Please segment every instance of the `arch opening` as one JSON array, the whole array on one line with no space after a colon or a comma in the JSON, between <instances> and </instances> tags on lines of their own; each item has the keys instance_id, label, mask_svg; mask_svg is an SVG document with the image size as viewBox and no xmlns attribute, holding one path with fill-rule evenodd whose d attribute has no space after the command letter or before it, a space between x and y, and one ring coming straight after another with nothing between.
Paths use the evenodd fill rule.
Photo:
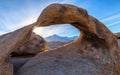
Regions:
<instances>
[{"instance_id":1,"label":"arch opening","mask_svg":"<svg viewBox=\"0 0 120 75\"><path fill-rule=\"evenodd\" d=\"M42 36L46 41L48 46L48 50L52 50L56 48L60 47L73 41L77 39L80 34L80 31L73 26L69 24L58 24L49 26L41 27L37 27L32 31L38 35Z\"/></svg>"}]
</instances>

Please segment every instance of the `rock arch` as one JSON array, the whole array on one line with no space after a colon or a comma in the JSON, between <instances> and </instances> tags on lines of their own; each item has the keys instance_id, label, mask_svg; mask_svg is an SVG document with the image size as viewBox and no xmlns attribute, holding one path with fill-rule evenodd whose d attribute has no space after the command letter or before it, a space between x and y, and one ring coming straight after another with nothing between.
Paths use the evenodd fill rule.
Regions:
<instances>
[{"instance_id":1,"label":"rock arch","mask_svg":"<svg viewBox=\"0 0 120 75\"><path fill-rule=\"evenodd\" d=\"M67 23L72 25L81 31L81 33L78 39L67 45L57 49L53 51L50 51L41 53L32 59L23 66L16 74L17 75L61 75L61 74L66 75L110 75L108 74L114 75L118 75L120 74L119 69L120 71L120 59L119 50L116 38L115 37L103 24L93 17L88 14L87 11L81 8L79 8L75 6L67 4L54 4L50 5L46 8L43 11L35 24L28 26L27 30L23 31L24 32L26 32L25 36L26 36L30 35L32 28L38 26L48 26L54 24L65 24ZM3 53L8 55L18 46L15 44L21 43L21 40L23 40L23 37L21 37L19 41L15 41L16 43L12 44L14 45L9 47L13 49L4 49L5 45L8 43L8 38L6 41L7 43L5 43L0 47L2 51L7 53ZM6 59L8 56L3 55L3 56L0 56L1 57L7 57L3 59ZM22 30L17 34L18 35L23 32L22 31ZM1 73L2 72L0 67L0 75ZM24 37L24 41L25 39L27 37ZM14 34L14 33L15 32L11 33ZM1 41L0 44L2 43Z\"/></svg>"},{"instance_id":2,"label":"rock arch","mask_svg":"<svg viewBox=\"0 0 120 75\"><path fill-rule=\"evenodd\" d=\"M89 15L85 9L79 8L75 6L66 4L53 4L44 9L39 18L38 17L37 25L40 26L47 26L55 24L70 24L75 27L79 30L81 31L81 37L85 38L83 39L89 39L87 40L89 43L90 39L91 41L95 41L95 40L99 42L99 46L101 41L102 45L108 45L110 49L113 45L114 42L114 47L118 48L117 47L117 42L115 42L116 40L114 35L106 28L104 24L103 24L93 17ZM91 42L90 42L91 44L93 43ZM53 9L55 10L50 10ZM95 38L97 39L94 39ZM96 43L97 45L97 42Z\"/></svg>"},{"instance_id":3,"label":"rock arch","mask_svg":"<svg viewBox=\"0 0 120 75\"><path fill-rule=\"evenodd\" d=\"M72 25L81 31L81 34L78 39L67 45L57 49L53 51L49 51L38 55L25 64L17 73L19 75L33 74L40 75L45 75L49 74L54 75L62 75L60 74L67 75L107 75L111 74L114 75L118 75L120 74L119 70L120 66L119 61L119 50L115 36L100 22L96 19L88 14L84 9L76 7L76 6L65 4L52 4L43 10L43 11L38 19L37 23L36 21L36 26L47 26L55 24L65 24L67 23ZM32 71L32 69L28 69L31 67L31 65L34 70L34 73L30 71ZM39 71L35 71L38 70L39 68ZM83 70L84 72L84 73L82 72ZM47 74L46 72L47 70Z\"/></svg>"}]
</instances>

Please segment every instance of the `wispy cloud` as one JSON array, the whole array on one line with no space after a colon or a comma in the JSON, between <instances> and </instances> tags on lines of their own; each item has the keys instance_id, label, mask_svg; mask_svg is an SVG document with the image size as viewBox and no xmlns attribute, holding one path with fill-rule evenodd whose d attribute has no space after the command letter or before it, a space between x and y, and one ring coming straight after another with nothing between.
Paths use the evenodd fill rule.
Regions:
<instances>
[{"instance_id":1,"label":"wispy cloud","mask_svg":"<svg viewBox=\"0 0 120 75\"><path fill-rule=\"evenodd\" d=\"M114 26L120 24L120 20L119 22L120 18L120 14L114 14L114 15L107 17L101 20L104 24L105 23L108 28L112 26ZM111 29L112 29L112 28L111 27Z\"/></svg>"},{"instance_id":2,"label":"wispy cloud","mask_svg":"<svg viewBox=\"0 0 120 75\"><path fill-rule=\"evenodd\" d=\"M33 16L35 15L30 15L26 16L26 18L18 20L20 21L15 21L13 20L17 18L18 17L14 18L8 17L8 15L6 15L5 17L4 15L4 20L1 20L2 25L3 23L4 29L2 30L13 31L24 26L32 23L36 21L37 17ZM13 14L14 16L14 13ZM11 20L10 21L10 19L11 19Z\"/></svg>"},{"instance_id":3,"label":"wispy cloud","mask_svg":"<svg viewBox=\"0 0 120 75\"><path fill-rule=\"evenodd\" d=\"M120 24L120 21L115 21L117 22L114 22L110 24L107 25L108 27L113 26L117 24Z\"/></svg>"},{"instance_id":4,"label":"wispy cloud","mask_svg":"<svg viewBox=\"0 0 120 75\"><path fill-rule=\"evenodd\" d=\"M62 1L60 0L50 0L52 1L42 2L44 3L39 3L39 7L38 5L34 6L32 4L34 3L29 2L27 7L26 8L25 6L23 10L22 5L20 9L21 10L14 10L13 8L8 14L6 11L2 11L0 15L1 16L4 18L0 18L0 25L3 25L5 29L2 29L5 30L6 29L8 31L13 31L17 29L30 24L35 22L37 19L42 10L48 5L52 3L61 2L59 1L63 2L63 0ZM12 8L10 8L8 7L8 10ZM10 6L12 5L7 5Z\"/></svg>"},{"instance_id":5,"label":"wispy cloud","mask_svg":"<svg viewBox=\"0 0 120 75\"><path fill-rule=\"evenodd\" d=\"M22 5L20 10L16 10L12 9L13 10L8 13L4 11L2 11L2 13L0 15L2 18L0 18L0 25L4 26L2 27L4 28L0 30L1 32L4 31L10 32L22 27L30 24L35 22L37 19L39 15L43 8L42 7L41 5L40 8L37 8L33 6L33 7L30 6L31 4L28 5L31 7L25 7L23 10ZM9 7L8 11L10 9Z\"/></svg>"},{"instance_id":6,"label":"wispy cloud","mask_svg":"<svg viewBox=\"0 0 120 75\"><path fill-rule=\"evenodd\" d=\"M64 3L62 4L66 3L73 4L78 0L64 0L59 3Z\"/></svg>"},{"instance_id":7,"label":"wispy cloud","mask_svg":"<svg viewBox=\"0 0 120 75\"><path fill-rule=\"evenodd\" d=\"M110 16L101 20L102 21L104 22L113 20L114 19L120 18L120 14L116 14L111 16Z\"/></svg>"}]
</instances>

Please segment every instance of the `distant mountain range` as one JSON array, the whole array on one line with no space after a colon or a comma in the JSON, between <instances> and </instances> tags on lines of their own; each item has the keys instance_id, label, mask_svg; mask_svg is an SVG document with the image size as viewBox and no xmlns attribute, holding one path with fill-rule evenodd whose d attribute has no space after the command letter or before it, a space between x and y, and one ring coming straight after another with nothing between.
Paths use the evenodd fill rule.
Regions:
<instances>
[{"instance_id":1,"label":"distant mountain range","mask_svg":"<svg viewBox=\"0 0 120 75\"><path fill-rule=\"evenodd\" d=\"M68 44L66 42L56 41L49 41L51 42L47 42L48 47L48 51L49 50L56 48L57 48L66 44Z\"/></svg>"},{"instance_id":2,"label":"distant mountain range","mask_svg":"<svg viewBox=\"0 0 120 75\"><path fill-rule=\"evenodd\" d=\"M61 36L54 34L56 35L49 36L44 39L49 42L54 41L67 42L69 42L74 40L78 37L77 36L69 37L65 37Z\"/></svg>"},{"instance_id":3,"label":"distant mountain range","mask_svg":"<svg viewBox=\"0 0 120 75\"><path fill-rule=\"evenodd\" d=\"M44 39L47 41L47 42L50 49L56 48L64 45L76 39L77 39L78 36L69 37L65 37L57 35L51 35L53 36L49 36ZM118 40L118 44L120 48L120 33L115 33L116 36Z\"/></svg>"}]
</instances>

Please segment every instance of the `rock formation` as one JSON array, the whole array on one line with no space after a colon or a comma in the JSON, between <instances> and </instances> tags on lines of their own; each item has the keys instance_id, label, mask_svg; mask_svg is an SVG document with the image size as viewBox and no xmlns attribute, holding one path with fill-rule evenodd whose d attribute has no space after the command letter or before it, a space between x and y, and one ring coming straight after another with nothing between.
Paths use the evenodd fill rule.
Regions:
<instances>
[{"instance_id":1,"label":"rock formation","mask_svg":"<svg viewBox=\"0 0 120 75\"><path fill-rule=\"evenodd\" d=\"M70 24L80 30L81 32L80 36L74 41L70 43L58 48L54 50L39 53L38 55L32 58L19 69L14 75L120 75L120 50L118 46L117 40L113 33L106 28L103 24L93 17L88 14L86 10L77 7L72 5L66 4L52 4L45 8L38 19L39 20L35 23L10 33L0 36L0 75L13 75L13 67L11 63L10 63L8 59L10 56L10 54L25 44L32 34L32 30L37 26L47 26L59 24Z\"/></svg>"},{"instance_id":2,"label":"rock formation","mask_svg":"<svg viewBox=\"0 0 120 75\"><path fill-rule=\"evenodd\" d=\"M118 39L118 45L120 49L120 39Z\"/></svg>"},{"instance_id":3,"label":"rock formation","mask_svg":"<svg viewBox=\"0 0 120 75\"><path fill-rule=\"evenodd\" d=\"M68 44L66 42L56 41L49 41L51 42L47 42L48 46L48 50L52 50L56 48L61 47L66 44Z\"/></svg>"},{"instance_id":4,"label":"rock formation","mask_svg":"<svg viewBox=\"0 0 120 75\"><path fill-rule=\"evenodd\" d=\"M117 38L119 49L120 47L120 33L115 33L115 35Z\"/></svg>"},{"instance_id":5,"label":"rock formation","mask_svg":"<svg viewBox=\"0 0 120 75\"><path fill-rule=\"evenodd\" d=\"M116 39L120 39L120 33L115 33L115 36L118 38Z\"/></svg>"},{"instance_id":6,"label":"rock formation","mask_svg":"<svg viewBox=\"0 0 120 75\"><path fill-rule=\"evenodd\" d=\"M16 50L15 49L15 53L14 51L13 54L18 55L24 56L25 55L30 55L28 54L33 55L39 54L38 53L46 50L47 48L47 44L44 39L40 36L35 34L35 33L32 32L30 39L27 39L27 40L21 47Z\"/></svg>"},{"instance_id":7,"label":"rock formation","mask_svg":"<svg viewBox=\"0 0 120 75\"><path fill-rule=\"evenodd\" d=\"M36 55L32 56L18 56L10 57L9 60L10 63L13 64L13 75L14 75L14 73L18 71L23 65L33 57Z\"/></svg>"},{"instance_id":8,"label":"rock formation","mask_svg":"<svg viewBox=\"0 0 120 75\"><path fill-rule=\"evenodd\" d=\"M22 47L17 48L17 51L16 49L13 53L12 51L11 57L12 56L10 59L10 61L13 65L14 71L15 72L21 67L29 60L36 55L41 52L47 50L47 47L46 42L41 36L37 35L36 34L32 32L32 33L29 39L27 39L25 43L20 46Z\"/></svg>"},{"instance_id":9,"label":"rock formation","mask_svg":"<svg viewBox=\"0 0 120 75\"><path fill-rule=\"evenodd\" d=\"M24 27L13 32L0 36L0 75L13 75L13 67L11 63L10 63L8 59L11 53L18 48L23 44L24 44L27 38L28 40L30 36L33 29L33 25L29 25L29 26Z\"/></svg>"},{"instance_id":10,"label":"rock formation","mask_svg":"<svg viewBox=\"0 0 120 75\"><path fill-rule=\"evenodd\" d=\"M80 30L81 32L80 36L74 41L68 44L56 49L51 51L43 52L39 54L26 63L16 74L17 75L120 75L120 51L118 47L117 40L113 33L106 28L102 23L93 17L88 14L87 11L81 8L76 7L76 6L65 4L53 4L44 9L35 25L38 26L47 26L59 24L70 24Z\"/></svg>"}]
</instances>

